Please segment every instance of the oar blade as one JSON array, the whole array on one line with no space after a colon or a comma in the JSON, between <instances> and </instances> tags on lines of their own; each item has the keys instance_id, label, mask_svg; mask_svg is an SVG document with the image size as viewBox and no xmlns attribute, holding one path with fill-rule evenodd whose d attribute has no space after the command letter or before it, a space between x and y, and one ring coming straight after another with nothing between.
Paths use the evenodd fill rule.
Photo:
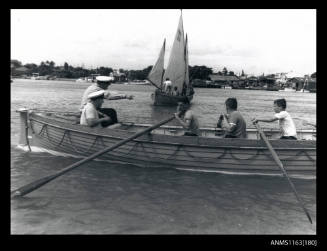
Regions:
<instances>
[{"instance_id":1,"label":"oar blade","mask_svg":"<svg viewBox=\"0 0 327 251\"><path fill-rule=\"evenodd\" d=\"M292 189L292 190L296 197L303 210L307 216L311 224L312 224L312 220L307 210L304 205L304 203L298 194L296 189L293 183L290 179L284 167L277 154L269 142L263 131L261 129L259 125L259 124L254 122L253 124L254 124L261 136L261 137L267 146L275 161L278 167L279 167L283 174L287 179Z\"/></svg>"},{"instance_id":2,"label":"oar blade","mask_svg":"<svg viewBox=\"0 0 327 251\"><path fill-rule=\"evenodd\" d=\"M35 190L44 185L52 180L58 176L54 174L54 175L47 176L42 178L38 180L21 187L11 192L11 198L15 198L23 196Z\"/></svg>"},{"instance_id":3,"label":"oar blade","mask_svg":"<svg viewBox=\"0 0 327 251\"><path fill-rule=\"evenodd\" d=\"M42 178L26 185L15 190L11 192L11 198L14 198L22 196L31 192L35 190L49 182L57 177L58 177L65 173L70 171L79 166L107 152L117 148L122 145L142 135L151 131L156 128L157 128L166 123L167 123L175 118L175 116L171 116L171 117L161 121L154 125L143 130L124 140L120 141L112 146L108 146L108 147L89 156L71 165L56 173Z\"/></svg>"}]
</instances>

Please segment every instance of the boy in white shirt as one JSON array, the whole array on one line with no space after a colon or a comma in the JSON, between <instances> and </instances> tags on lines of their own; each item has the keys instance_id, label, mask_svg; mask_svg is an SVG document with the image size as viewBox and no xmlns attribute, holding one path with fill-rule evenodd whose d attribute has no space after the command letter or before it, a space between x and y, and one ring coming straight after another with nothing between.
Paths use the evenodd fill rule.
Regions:
<instances>
[{"instance_id":1,"label":"boy in white shirt","mask_svg":"<svg viewBox=\"0 0 327 251\"><path fill-rule=\"evenodd\" d=\"M293 120L290 115L286 110L286 100L284 99L276 99L278 100L274 100L274 109L275 113L272 119L258 119L254 118L252 121L255 123L259 122L273 122L277 120L278 120L282 136L281 135L280 139L288 139L297 140L297 136L295 124L294 124Z\"/></svg>"}]
</instances>

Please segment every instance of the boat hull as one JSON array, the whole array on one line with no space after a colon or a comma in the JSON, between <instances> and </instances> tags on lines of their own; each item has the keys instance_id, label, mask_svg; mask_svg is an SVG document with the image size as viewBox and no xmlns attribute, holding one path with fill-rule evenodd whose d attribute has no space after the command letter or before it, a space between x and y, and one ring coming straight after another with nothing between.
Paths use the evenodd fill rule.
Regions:
<instances>
[{"instance_id":1,"label":"boat hull","mask_svg":"<svg viewBox=\"0 0 327 251\"><path fill-rule=\"evenodd\" d=\"M190 103L193 98L193 95L185 96L175 96L169 95L158 90L155 91L155 92L151 94L151 98L153 102L154 105L159 106L175 106L179 103L177 102L181 102L187 99Z\"/></svg>"},{"instance_id":2,"label":"boat hull","mask_svg":"<svg viewBox=\"0 0 327 251\"><path fill-rule=\"evenodd\" d=\"M228 139L216 137L197 137L175 136L171 129L167 129L167 134L156 133L163 129L159 128L150 134L144 135L112 151L99 156L98 160L117 161L144 167L174 168L186 170L246 174L255 174L278 175L282 174L262 140L254 139ZM103 128L95 129L79 125L32 113L29 117L29 144L45 151L53 151L80 157L86 157L131 136L144 128L135 128L131 125L123 125L118 129ZM276 151L288 173L293 176L315 176L316 166L316 145L314 140L271 140L272 145Z\"/></svg>"}]
</instances>

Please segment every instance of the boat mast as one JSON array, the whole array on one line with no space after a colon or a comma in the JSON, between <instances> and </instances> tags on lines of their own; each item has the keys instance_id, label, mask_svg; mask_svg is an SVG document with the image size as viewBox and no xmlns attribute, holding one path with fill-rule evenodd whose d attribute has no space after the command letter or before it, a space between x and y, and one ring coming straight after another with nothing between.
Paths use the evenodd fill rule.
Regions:
<instances>
[{"instance_id":1,"label":"boat mast","mask_svg":"<svg viewBox=\"0 0 327 251\"><path fill-rule=\"evenodd\" d=\"M182 16L181 15L179 21L178 25L170 55L168 63L163 79L164 80L168 77L172 82L172 88L177 87L179 92L182 92L183 85L185 80L184 81L185 73L185 41Z\"/></svg>"},{"instance_id":2,"label":"boat mast","mask_svg":"<svg viewBox=\"0 0 327 251\"><path fill-rule=\"evenodd\" d=\"M188 39L187 34L186 32L185 45L185 49L184 53L185 61L185 71L184 84L186 89L189 88L189 70L188 66L189 62L188 57Z\"/></svg>"}]
</instances>

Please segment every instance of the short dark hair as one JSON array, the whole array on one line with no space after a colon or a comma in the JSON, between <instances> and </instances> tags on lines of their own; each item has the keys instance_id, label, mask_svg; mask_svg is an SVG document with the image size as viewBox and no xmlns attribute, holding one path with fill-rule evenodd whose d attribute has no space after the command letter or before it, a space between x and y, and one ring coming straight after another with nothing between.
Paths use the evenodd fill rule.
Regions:
<instances>
[{"instance_id":1,"label":"short dark hair","mask_svg":"<svg viewBox=\"0 0 327 251\"><path fill-rule=\"evenodd\" d=\"M102 85L109 85L112 83L109 81L99 81L98 79L97 84Z\"/></svg>"},{"instance_id":2,"label":"short dark hair","mask_svg":"<svg viewBox=\"0 0 327 251\"><path fill-rule=\"evenodd\" d=\"M226 106L229 108L236 110L237 108L237 99L235 98L228 98L225 102Z\"/></svg>"},{"instance_id":3,"label":"short dark hair","mask_svg":"<svg viewBox=\"0 0 327 251\"><path fill-rule=\"evenodd\" d=\"M274 100L274 104L275 104L279 107L284 108L282 109L286 109L287 104L285 99L283 97L282 99L278 99Z\"/></svg>"},{"instance_id":4,"label":"short dark hair","mask_svg":"<svg viewBox=\"0 0 327 251\"><path fill-rule=\"evenodd\" d=\"M189 100L186 98L181 100L178 102L178 106L179 104L183 109L187 110L189 108L190 104Z\"/></svg>"}]
</instances>

